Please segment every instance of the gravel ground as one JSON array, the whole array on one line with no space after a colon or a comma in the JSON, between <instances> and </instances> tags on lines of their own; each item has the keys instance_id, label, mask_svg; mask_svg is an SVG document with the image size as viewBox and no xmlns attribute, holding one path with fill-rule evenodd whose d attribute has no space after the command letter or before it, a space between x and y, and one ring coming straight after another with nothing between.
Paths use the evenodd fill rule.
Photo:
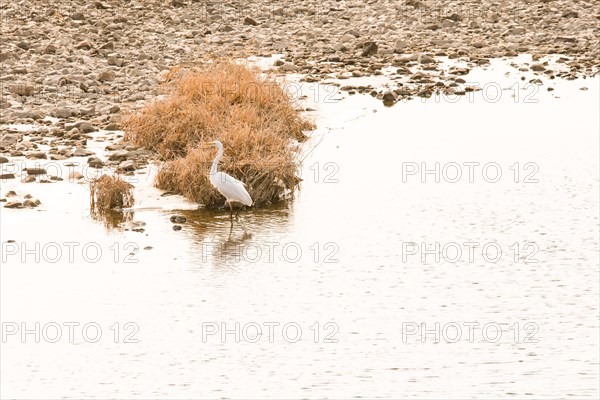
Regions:
<instances>
[{"instance_id":1,"label":"gravel ground","mask_svg":"<svg viewBox=\"0 0 600 400\"><path fill-rule=\"evenodd\" d=\"M33 140L23 141L20 133L5 126L0 128L0 154L10 157L65 159L74 155L85 156L88 134L99 129L118 130L121 111L136 107L160 94L160 84L172 67L197 63L214 58L281 55L272 68L281 73L296 73L309 82L386 74L397 85L395 90L384 92L368 87L343 86L343 90L368 92L392 104L401 97L430 96L436 92L464 94L464 76L475 66L488 64L491 58L531 53L534 62L517 68L534 71L539 77L538 84L550 79L569 79L596 75L600 69L599 44L600 7L597 1L536 0L528 1L482 0L478 1L362 0L339 1L327 0L297 2L282 0L260 1L79 1L1 0L0 87L0 124L33 123L44 125L32 133ZM145 160L146 153L112 161L129 161L127 168L136 169L136 160ZM464 67L442 68L442 62L448 58L462 61ZM138 151L126 143L115 147L116 151ZM40 150L39 143L50 144L49 150ZM47 115L60 119L53 121L42 120Z\"/></svg>"}]
</instances>

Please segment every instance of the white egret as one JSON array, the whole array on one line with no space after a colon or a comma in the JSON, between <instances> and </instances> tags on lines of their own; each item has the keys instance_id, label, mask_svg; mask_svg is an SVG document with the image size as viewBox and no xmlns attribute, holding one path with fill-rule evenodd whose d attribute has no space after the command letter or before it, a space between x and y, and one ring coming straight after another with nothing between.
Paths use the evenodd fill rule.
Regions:
<instances>
[{"instance_id":1,"label":"white egret","mask_svg":"<svg viewBox=\"0 0 600 400\"><path fill-rule=\"evenodd\" d=\"M226 204L229 204L231 223L233 227L233 211L232 202L241 203L241 206L236 213L236 221L238 218L238 214L244 206L251 206L253 202L245 187L244 183L224 172L218 171L218 163L223 155L224 149L222 143L218 140L210 142L203 142L201 145L215 147L218 151L211 165L209 179L211 183L226 199Z\"/></svg>"}]
</instances>

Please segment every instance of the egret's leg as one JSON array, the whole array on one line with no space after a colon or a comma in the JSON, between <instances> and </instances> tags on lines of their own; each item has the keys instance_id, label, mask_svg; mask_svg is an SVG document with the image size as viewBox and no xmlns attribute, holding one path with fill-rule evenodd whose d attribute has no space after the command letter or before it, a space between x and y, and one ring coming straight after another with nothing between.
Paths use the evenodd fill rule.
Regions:
<instances>
[{"instance_id":1,"label":"egret's leg","mask_svg":"<svg viewBox=\"0 0 600 400\"><path fill-rule=\"evenodd\" d=\"M244 207L243 203L236 213L236 221L238 221L239 222L241 226L244 231L244 237L249 237L245 226L244 225L239 219L239 214L240 212Z\"/></svg>"},{"instance_id":2,"label":"egret's leg","mask_svg":"<svg viewBox=\"0 0 600 400\"><path fill-rule=\"evenodd\" d=\"M243 203L236 213L235 217L236 221L240 222L239 221L239 214L242 209L243 209L244 206Z\"/></svg>"},{"instance_id":3,"label":"egret's leg","mask_svg":"<svg viewBox=\"0 0 600 400\"><path fill-rule=\"evenodd\" d=\"M231 202L228 201L227 203L229 204L230 212L230 216L231 226L233 226L233 210Z\"/></svg>"}]
</instances>

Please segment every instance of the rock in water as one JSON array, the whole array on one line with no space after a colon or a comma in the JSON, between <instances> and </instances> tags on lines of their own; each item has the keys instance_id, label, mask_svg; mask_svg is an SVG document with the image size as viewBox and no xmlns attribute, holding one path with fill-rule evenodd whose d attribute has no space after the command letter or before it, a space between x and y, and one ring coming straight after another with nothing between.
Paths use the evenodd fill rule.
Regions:
<instances>
[{"instance_id":1,"label":"rock in water","mask_svg":"<svg viewBox=\"0 0 600 400\"><path fill-rule=\"evenodd\" d=\"M44 175L48 172L43 168L27 168L23 170L26 171L28 175Z\"/></svg>"},{"instance_id":2,"label":"rock in water","mask_svg":"<svg viewBox=\"0 0 600 400\"><path fill-rule=\"evenodd\" d=\"M23 203L22 205L26 207L36 207L42 203L37 199L26 199Z\"/></svg>"},{"instance_id":3,"label":"rock in water","mask_svg":"<svg viewBox=\"0 0 600 400\"><path fill-rule=\"evenodd\" d=\"M391 91L388 91L384 93L382 99L383 103L387 106L392 105L397 101L397 94Z\"/></svg>"},{"instance_id":4,"label":"rock in water","mask_svg":"<svg viewBox=\"0 0 600 400\"><path fill-rule=\"evenodd\" d=\"M170 222L179 224L181 223L185 223L187 220L184 216L174 215L170 217Z\"/></svg>"}]
</instances>

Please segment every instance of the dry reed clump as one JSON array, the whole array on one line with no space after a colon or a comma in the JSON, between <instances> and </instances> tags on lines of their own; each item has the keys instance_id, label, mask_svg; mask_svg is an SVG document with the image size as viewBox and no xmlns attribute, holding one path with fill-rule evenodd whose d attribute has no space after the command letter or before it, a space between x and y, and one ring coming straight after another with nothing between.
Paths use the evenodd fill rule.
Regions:
<instances>
[{"instance_id":1,"label":"dry reed clump","mask_svg":"<svg viewBox=\"0 0 600 400\"><path fill-rule=\"evenodd\" d=\"M157 151L167 161L157 175L156 184L160 189L181 193L190 199L210 207L221 205L225 199L210 185L208 178L210 164L215 155L215 150L198 148L200 141L220 140L226 149L218 168L245 182L255 205L262 205L279 200L284 194L292 191L298 184L297 172L299 168L298 148L297 143L307 139L302 131L314 128L313 124L300 116L288 94L277 83L242 65L227 63L217 63L200 71L192 69L170 83L170 92L166 99L149 104L140 111L125 118L123 122L127 139L140 146Z\"/></svg>"},{"instance_id":2,"label":"dry reed clump","mask_svg":"<svg viewBox=\"0 0 600 400\"><path fill-rule=\"evenodd\" d=\"M133 190L133 186L118 176L103 175L93 180L90 184L90 208L93 216L103 216L113 210L133 206L134 202Z\"/></svg>"}]
</instances>

